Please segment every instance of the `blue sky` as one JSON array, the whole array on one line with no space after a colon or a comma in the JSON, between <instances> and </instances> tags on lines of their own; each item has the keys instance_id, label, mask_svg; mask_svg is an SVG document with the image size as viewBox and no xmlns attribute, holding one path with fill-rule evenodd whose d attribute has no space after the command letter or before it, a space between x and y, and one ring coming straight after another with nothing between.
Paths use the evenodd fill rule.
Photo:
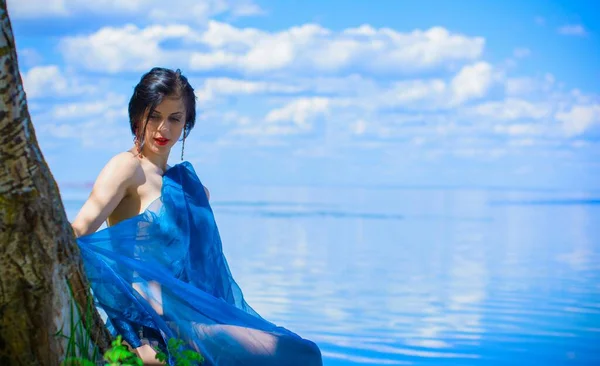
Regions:
<instances>
[{"instance_id":1,"label":"blue sky","mask_svg":"<svg viewBox=\"0 0 600 366\"><path fill-rule=\"evenodd\" d=\"M126 108L132 89L142 74L153 66L179 68L190 78L197 93L199 119L186 145L186 157L209 185L240 182L288 184L348 184L525 187L580 189L598 188L600 181L600 77L599 6L592 1L508 1L502 2L460 1L316 1L186 0L158 1L8 0L8 6L17 43L20 66L39 143L58 183L92 181L110 157L131 147ZM180 146L176 145L169 162L178 162Z\"/></svg>"}]
</instances>

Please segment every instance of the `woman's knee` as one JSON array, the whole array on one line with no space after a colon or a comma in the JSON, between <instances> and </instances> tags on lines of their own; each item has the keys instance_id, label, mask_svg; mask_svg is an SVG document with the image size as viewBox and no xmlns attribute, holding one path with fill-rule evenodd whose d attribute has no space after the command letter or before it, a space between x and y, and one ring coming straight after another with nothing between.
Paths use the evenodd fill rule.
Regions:
<instances>
[{"instance_id":1,"label":"woman's knee","mask_svg":"<svg viewBox=\"0 0 600 366\"><path fill-rule=\"evenodd\" d=\"M314 342L303 339L294 339L285 337L279 340L277 348L277 352L278 359L282 358L287 360L286 365L318 366L322 366L322 358L320 349Z\"/></svg>"},{"instance_id":2,"label":"woman's knee","mask_svg":"<svg viewBox=\"0 0 600 366\"><path fill-rule=\"evenodd\" d=\"M310 361L309 365L321 366L322 364L322 357L321 352L319 348L315 343L311 341L305 340L307 349L308 360Z\"/></svg>"}]
</instances>

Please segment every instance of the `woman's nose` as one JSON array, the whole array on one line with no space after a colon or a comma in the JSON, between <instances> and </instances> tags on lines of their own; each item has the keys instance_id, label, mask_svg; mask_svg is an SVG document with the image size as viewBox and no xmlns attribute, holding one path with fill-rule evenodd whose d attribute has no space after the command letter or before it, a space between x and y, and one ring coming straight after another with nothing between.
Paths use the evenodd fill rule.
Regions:
<instances>
[{"instance_id":1,"label":"woman's nose","mask_svg":"<svg viewBox=\"0 0 600 366\"><path fill-rule=\"evenodd\" d=\"M168 127L169 125L167 120L165 119L163 119L159 125L158 128L159 131L168 131Z\"/></svg>"}]
</instances>

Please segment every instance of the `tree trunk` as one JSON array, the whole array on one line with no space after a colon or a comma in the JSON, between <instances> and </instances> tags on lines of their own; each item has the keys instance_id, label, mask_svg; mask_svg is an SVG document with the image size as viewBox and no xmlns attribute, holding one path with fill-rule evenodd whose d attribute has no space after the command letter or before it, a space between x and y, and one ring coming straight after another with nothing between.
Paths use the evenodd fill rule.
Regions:
<instances>
[{"instance_id":1,"label":"tree trunk","mask_svg":"<svg viewBox=\"0 0 600 366\"><path fill-rule=\"evenodd\" d=\"M56 335L61 329L68 336L71 306L74 302L84 318L89 295L87 278L84 273L79 250L65 212L56 183L41 153L30 118L18 66L14 39L5 0L0 0L0 93L1 97L0 104L0 365L59 365L64 358L67 344L65 338ZM96 309L92 306L89 332L92 341L103 352L109 347L110 337ZM74 292L71 296L68 283Z\"/></svg>"}]
</instances>

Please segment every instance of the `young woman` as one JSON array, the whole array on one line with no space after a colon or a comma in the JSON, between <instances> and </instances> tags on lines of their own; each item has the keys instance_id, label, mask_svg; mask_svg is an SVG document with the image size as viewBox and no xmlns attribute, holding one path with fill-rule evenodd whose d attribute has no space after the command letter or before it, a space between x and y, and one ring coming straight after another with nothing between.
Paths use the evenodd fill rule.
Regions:
<instances>
[{"instance_id":1,"label":"young woman","mask_svg":"<svg viewBox=\"0 0 600 366\"><path fill-rule=\"evenodd\" d=\"M154 68L142 77L129 102L130 124L135 143L132 148L113 157L100 172L89 197L72 223L75 232L98 309L104 314L107 327L114 335L121 334L125 340L147 364L157 364L155 347L167 351L165 346L170 338L184 339L186 347L202 354L206 365L322 365L320 351L314 343L263 319L245 302L241 291L233 279L223 254L219 233L209 201L209 191L202 184L190 163L185 161L170 167L167 163L172 146L182 137L184 143L195 123L195 92L181 72L160 68ZM105 220L108 228L97 230Z\"/></svg>"}]
</instances>

